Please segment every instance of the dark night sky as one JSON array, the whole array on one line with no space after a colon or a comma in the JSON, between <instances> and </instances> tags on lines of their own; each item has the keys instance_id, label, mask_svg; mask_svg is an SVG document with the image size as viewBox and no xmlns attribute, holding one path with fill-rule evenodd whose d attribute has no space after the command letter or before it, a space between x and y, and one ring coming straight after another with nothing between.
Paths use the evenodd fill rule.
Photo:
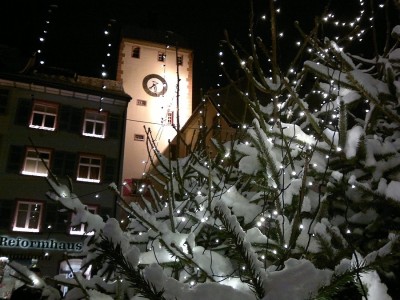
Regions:
<instances>
[{"instance_id":1,"label":"dark night sky","mask_svg":"<svg viewBox=\"0 0 400 300\"><path fill-rule=\"evenodd\" d=\"M18 48L25 57L30 55L39 47L39 37L45 26L45 20L50 19L51 23L49 27L43 54L47 65L68 69L82 75L99 77L100 73L100 65L107 60L105 56L107 41L103 33L110 19L115 20L112 27L114 46L111 51L115 60L118 49L119 30L124 24L159 30L170 30L184 37L194 51L194 90L195 94L201 87L205 90L215 85L218 79L218 45L223 36L224 28L229 32L232 40L237 39L246 44L247 38L249 11L249 0L154 0L150 1L118 0L6 0L1 3L0 30L0 43ZM314 20L314 16L322 11L328 0L312 0L292 1L276 1L282 12L278 16L279 30L286 29L290 36L281 41L280 52L280 59L285 60L289 52L294 48L293 21L299 19L306 33L310 30ZM338 13L354 15L354 8L359 8L358 0L336 0L335 3ZM260 21L260 16L268 11L268 0L253 0L256 4L256 20ZM268 40L269 31L267 24L259 28L259 33ZM56 4L57 8L49 15L50 4ZM115 68L111 68L109 74L115 74ZM282 7L279 3L287 4Z\"/></svg>"},{"instance_id":2,"label":"dark night sky","mask_svg":"<svg viewBox=\"0 0 400 300\"><path fill-rule=\"evenodd\" d=\"M44 46L43 55L48 65L70 69L82 75L93 76L100 76L100 67L105 59L107 41L103 33L110 19L115 20L112 27L114 43L112 54L116 60L118 46L119 31L122 25L130 25L159 30L170 30L182 36L188 43L194 51L194 58L196 71L197 88L208 88L216 78L218 41L223 38L223 30L226 28L238 35L244 35L247 29L248 7L247 1L239 0L219 0L186 1L180 0L164 1L100 0L30 1L14 0L2 5L2 15L0 19L0 44L7 44L20 49L25 57L31 54L39 47L39 36L45 27L44 23L48 17L51 21ZM51 14L48 14L49 4L58 4ZM115 70L111 69L110 73L115 75Z\"/></svg>"}]
</instances>

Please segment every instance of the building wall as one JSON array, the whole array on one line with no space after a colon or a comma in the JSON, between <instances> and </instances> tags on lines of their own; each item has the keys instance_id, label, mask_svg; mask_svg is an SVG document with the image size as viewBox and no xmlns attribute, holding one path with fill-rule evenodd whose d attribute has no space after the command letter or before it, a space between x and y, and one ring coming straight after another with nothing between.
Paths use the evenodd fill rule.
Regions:
<instances>
[{"instance_id":1,"label":"building wall","mask_svg":"<svg viewBox=\"0 0 400 300\"><path fill-rule=\"evenodd\" d=\"M128 108L124 157L123 178L129 180L133 178L140 179L150 168L149 156L146 144L146 131L150 131L152 138L156 140L156 144L159 151L163 152L176 135L177 118L178 114L177 95L177 68L176 49L165 45L124 38L121 43L117 79L122 80L125 92L129 94L132 98ZM189 118L192 112L192 51L185 49L178 49L178 55L183 57L182 63L179 67L179 105L180 127L182 127ZM157 97L147 94L143 86L143 79L150 74L155 74L166 80L168 87L166 93ZM135 47L140 47L140 58L132 57L132 52ZM169 111L173 113L173 126L167 124L167 116ZM145 137L144 141L135 141L135 133ZM158 61L159 53L165 53L165 61ZM146 101L146 106L138 105L138 100Z\"/></svg>"},{"instance_id":2,"label":"building wall","mask_svg":"<svg viewBox=\"0 0 400 300\"><path fill-rule=\"evenodd\" d=\"M0 79L0 245L0 255L21 261L26 264L33 258L37 258L44 275L57 275L60 261L65 259L64 254L66 245L58 242L69 243L75 253L80 246L71 246L83 242L84 237L69 234L68 224L72 213L64 210L45 195L49 188L45 177L21 174L27 147L47 148L51 150L50 167L63 183L67 182L67 174L72 180L74 193L86 204L95 206L102 217L115 216L115 195L106 188L113 181L121 185L121 160L124 120L128 100L120 99L103 98L102 108L107 114L106 138L82 136L82 127L86 109L99 111L99 97L93 95L28 83ZM43 204L39 232L17 232L12 229L18 200L28 200ZM32 105L36 100L59 105L56 121L56 129L52 131L29 127ZM90 154L102 156L102 175L99 183L77 181L78 154ZM52 241L53 245L42 246L36 241ZM12 241L29 241L23 245Z\"/></svg>"}]
</instances>

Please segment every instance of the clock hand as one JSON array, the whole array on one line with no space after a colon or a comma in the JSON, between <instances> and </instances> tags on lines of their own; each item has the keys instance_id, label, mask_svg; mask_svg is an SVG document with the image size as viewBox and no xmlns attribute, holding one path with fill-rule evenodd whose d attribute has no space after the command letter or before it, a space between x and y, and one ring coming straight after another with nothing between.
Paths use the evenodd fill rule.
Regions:
<instances>
[{"instance_id":1,"label":"clock hand","mask_svg":"<svg viewBox=\"0 0 400 300\"><path fill-rule=\"evenodd\" d=\"M151 89L153 89L154 92L157 92L157 84L159 84L155 81L152 81L152 85L148 88Z\"/></svg>"}]
</instances>

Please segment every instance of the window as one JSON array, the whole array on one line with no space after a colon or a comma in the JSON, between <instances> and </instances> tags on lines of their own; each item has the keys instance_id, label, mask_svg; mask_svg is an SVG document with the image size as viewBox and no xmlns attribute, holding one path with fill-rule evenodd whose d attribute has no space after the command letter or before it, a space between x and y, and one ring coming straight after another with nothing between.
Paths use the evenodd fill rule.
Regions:
<instances>
[{"instance_id":1,"label":"window","mask_svg":"<svg viewBox=\"0 0 400 300\"><path fill-rule=\"evenodd\" d=\"M131 56L134 58L140 58L140 47L134 46L133 48L132 46L132 51Z\"/></svg>"},{"instance_id":2,"label":"window","mask_svg":"<svg viewBox=\"0 0 400 300\"><path fill-rule=\"evenodd\" d=\"M145 138L143 134L135 134L134 136L134 140L137 141L144 141Z\"/></svg>"},{"instance_id":3,"label":"window","mask_svg":"<svg viewBox=\"0 0 400 300\"><path fill-rule=\"evenodd\" d=\"M56 122L58 110L58 105L56 104L47 103L43 102L35 101L33 106L31 118L29 127L39 129L54 131L56 127Z\"/></svg>"},{"instance_id":4,"label":"window","mask_svg":"<svg viewBox=\"0 0 400 300\"><path fill-rule=\"evenodd\" d=\"M72 235L93 235L94 233L93 231L89 232L87 232L87 224L83 223L82 224L75 226L71 226L70 228L70 232L68 232ZM97 212L97 206L90 206L88 205L87 207L87 211L93 214L96 214ZM74 218L75 214L73 214L72 217L73 220Z\"/></svg>"},{"instance_id":5,"label":"window","mask_svg":"<svg viewBox=\"0 0 400 300\"><path fill-rule=\"evenodd\" d=\"M177 64L181 66L182 64L183 66L183 55L179 55L177 58Z\"/></svg>"},{"instance_id":6,"label":"window","mask_svg":"<svg viewBox=\"0 0 400 300\"><path fill-rule=\"evenodd\" d=\"M143 100L139 100L138 98L137 103L137 105L140 106L147 106L147 101Z\"/></svg>"},{"instance_id":7,"label":"window","mask_svg":"<svg viewBox=\"0 0 400 300\"><path fill-rule=\"evenodd\" d=\"M168 111L167 114L167 124L169 125L173 125L174 123L174 112L172 111Z\"/></svg>"},{"instance_id":8,"label":"window","mask_svg":"<svg viewBox=\"0 0 400 300\"><path fill-rule=\"evenodd\" d=\"M164 52L158 52L158 61L163 62L165 61L166 56Z\"/></svg>"},{"instance_id":9,"label":"window","mask_svg":"<svg viewBox=\"0 0 400 300\"><path fill-rule=\"evenodd\" d=\"M107 113L105 112L100 112L92 110L86 110L85 115L82 134L85 136L95 137L100 138L104 138L105 136L107 120Z\"/></svg>"},{"instance_id":10,"label":"window","mask_svg":"<svg viewBox=\"0 0 400 300\"><path fill-rule=\"evenodd\" d=\"M77 180L80 181L88 182L99 183L101 178L102 158L98 156L84 155L80 155L79 160L78 169Z\"/></svg>"},{"instance_id":11,"label":"window","mask_svg":"<svg viewBox=\"0 0 400 300\"><path fill-rule=\"evenodd\" d=\"M50 159L51 155L51 151L47 149L41 149L27 148L24 161L23 167L22 174L27 175L40 176L45 177L49 174L46 166L49 166Z\"/></svg>"},{"instance_id":12,"label":"window","mask_svg":"<svg viewBox=\"0 0 400 300\"><path fill-rule=\"evenodd\" d=\"M29 201L18 201L17 204L14 217L14 221L12 231L29 232L39 232L40 230L41 220L43 212L43 203L39 202Z\"/></svg>"},{"instance_id":13,"label":"window","mask_svg":"<svg viewBox=\"0 0 400 300\"><path fill-rule=\"evenodd\" d=\"M8 95L9 91L7 90L1 89L0 92L0 115L2 115L6 114L7 110L8 102Z\"/></svg>"}]
</instances>

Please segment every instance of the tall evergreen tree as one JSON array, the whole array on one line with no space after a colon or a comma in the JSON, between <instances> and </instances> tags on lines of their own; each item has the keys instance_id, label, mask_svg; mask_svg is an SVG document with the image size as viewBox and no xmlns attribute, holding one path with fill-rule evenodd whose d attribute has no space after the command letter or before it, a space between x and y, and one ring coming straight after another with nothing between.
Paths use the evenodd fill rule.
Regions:
<instances>
[{"instance_id":1,"label":"tall evergreen tree","mask_svg":"<svg viewBox=\"0 0 400 300\"><path fill-rule=\"evenodd\" d=\"M158 152L149 132L149 155L154 157L153 185L149 187L151 197L142 194L143 205L125 203L121 196L119 204L129 217L129 225L122 229L117 220L111 218L105 221L87 211L86 207L71 193L71 189L52 178L48 179L52 189L48 196L76 213L74 225L84 221L95 234L87 238L84 246L86 266L93 265L98 274L88 281L78 276L69 283L76 286L68 299L77 299L100 293L119 299L144 297L151 299L387 299L399 297L398 282L400 202L400 83L398 76L400 69L400 26L395 26L391 32L392 45L371 59L346 53L337 42L327 37L320 38L320 19L309 34L303 33L303 46L286 72L278 65L275 28L271 26L271 41L265 44L250 27L250 50L230 43L228 35L224 43L239 65L247 86L237 90L254 116L254 121L238 131L237 138L225 143L211 139L213 146L218 150L216 155L211 156L206 142L207 128L201 125L197 149L187 157L172 160ZM303 68L293 76L289 75L293 66L301 64ZM119 196L118 187L112 183L110 187ZM271 12L276 11L271 0Z\"/></svg>"}]
</instances>

